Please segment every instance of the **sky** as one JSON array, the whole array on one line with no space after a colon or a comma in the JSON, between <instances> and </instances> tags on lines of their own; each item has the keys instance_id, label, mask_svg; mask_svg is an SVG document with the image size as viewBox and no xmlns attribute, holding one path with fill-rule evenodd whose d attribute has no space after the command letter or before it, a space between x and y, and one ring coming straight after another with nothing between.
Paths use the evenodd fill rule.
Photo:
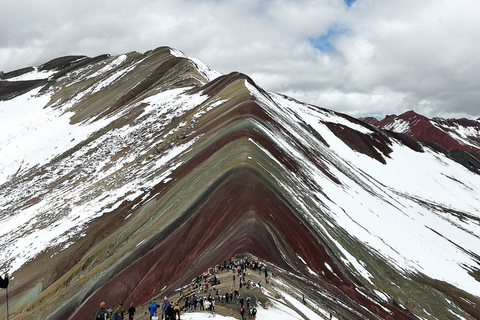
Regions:
<instances>
[{"instance_id":1,"label":"sky","mask_svg":"<svg viewBox=\"0 0 480 320\"><path fill-rule=\"evenodd\" d=\"M80 1L54 0L0 0L1 15L0 24L0 69L6 72L28 66L35 66L60 56L74 54L93 56L105 53L116 55L132 51L143 52L161 46L170 46L201 60L214 69L224 73L238 71L247 74L259 85L268 91L283 93L302 101L358 117L371 115L380 118L388 114L400 114L411 109L427 116L480 118L480 2L476 0L405 0L401 1L381 0L224 0L84 0Z\"/></svg>"}]
</instances>

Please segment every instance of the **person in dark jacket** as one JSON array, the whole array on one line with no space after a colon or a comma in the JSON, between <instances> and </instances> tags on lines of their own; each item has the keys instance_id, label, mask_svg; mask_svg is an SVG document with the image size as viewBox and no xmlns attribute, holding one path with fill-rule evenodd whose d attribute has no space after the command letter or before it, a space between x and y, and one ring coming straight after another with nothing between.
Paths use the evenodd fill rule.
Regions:
<instances>
[{"instance_id":1,"label":"person in dark jacket","mask_svg":"<svg viewBox=\"0 0 480 320\"><path fill-rule=\"evenodd\" d=\"M3 279L0 275L0 288L2 288L6 289L8 286L9 282L9 278L8 274L5 274L5 276Z\"/></svg>"},{"instance_id":2,"label":"person in dark jacket","mask_svg":"<svg viewBox=\"0 0 480 320\"><path fill-rule=\"evenodd\" d=\"M134 315L136 311L136 310L133 303L132 302L128 310L129 318L129 320L133 320L134 319Z\"/></svg>"},{"instance_id":3,"label":"person in dark jacket","mask_svg":"<svg viewBox=\"0 0 480 320\"><path fill-rule=\"evenodd\" d=\"M165 314L166 315L166 319L171 320L175 319L174 308L172 304L168 304L170 305L168 306Z\"/></svg>"},{"instance_id":4,"label":"person in dark jacket","mask_svg":"<svg viewBox=\"0 0 480 320\"><path fill-rule=\"evenodd\" d=\"M100 308L97 312L94 319L97 320L107 320L109 319L107 310L105 308L105 302L101 302L100 304Z\"/></svg>"}]
</instances>

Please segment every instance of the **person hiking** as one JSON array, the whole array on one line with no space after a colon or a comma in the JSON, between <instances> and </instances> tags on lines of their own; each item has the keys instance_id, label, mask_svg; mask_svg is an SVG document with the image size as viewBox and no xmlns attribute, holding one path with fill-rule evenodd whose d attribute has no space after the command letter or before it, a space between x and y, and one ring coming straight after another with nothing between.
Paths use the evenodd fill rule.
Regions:
<instances>
[{"instance_id":1,"label":"person hiking","mask_svg":"<svg viewBox=\"0 0 480 320\"><path fill-rule=\"evenodd\" d=\"M193 311L194 311L195 306L194 303L194 296L192 296L194 295L190 296L189 301L190 310Z\"/></svg>"},{"instance_id":2,"label":"person hiking","mask_svg":"<svg viewBox=\"0 0 480 320\"><path fill-rule=\"evenodd\" d=\"M118 311L112 311L111 315L110 316L110 320L122 320L122 319L119 313L116 312Z\"/></svg>"},{"instance_id":3,"label":"person hiking","mask_svg":"<svg viewBox=\"0 0 480 320\"><path fill-rule=\"evenodd\" d=\"M124 320L124 313L123 304L121 303L117 309L116 310L116 311L120 316L122 320Z\"/></svg>"},{"instance_id":4,"label":"person hiking","mask_svg":"<svg viewBox=\"0 0 480 320\"><path fill-rule=\"evenodd\" d=\"M170 303L167 297L165 296L161 307L162 311L162 319L169 319L167 318L168 312L168 308L169 310Z\"/></svg>"},{"instance_id":5,"label":"person hiking","mask_svg":"<svg viewBox=\"0 0 480 320\"><path fill-rule=\"evenodd\" d=\"M211 306L211 302L207 300L204 301L204 306L205 310L209 310Z\"/></svg>"},{"instance_id":6,"label":"person hiking","mask_svg":"<svg viewBox=\"0 0 480 320\"><path fill-rule=\"evenodd\" d=\"M149 307L150 315L150 320L152 320L152 318L156 312L157 310L157 305L155 300L153 301L152 302Z\"/></svg>"},{"instance_id":7,"label":"person hiking","mask_svg":"<svg viewBox=\"0 0 480 320\"><path fill-rule=\"evenodd\" d=\"M111 319L112 313L113 312L111 308L110 307L107 309L108 319Z\"/></svg>"},{"instance_id":8,"label":"person hiking","mask_svg":"<svg viewBox=\"0 0 480 320\"><path fill-rule=\"evenodd\" d=\"M177 314L178 316L178 320L180 320L180 308L178 304L179 303L175 303L174 310L174 319L177 319Z\"/></svg>"},{"instance_id":9,"label":"person hiking","mask_svg":"<svg viewBox=\"0 0 480 320\"><path fill-rule=\"evenodd\" d=\"M108 320L109 318L107 310L105 308L105 302L101 302L100 304L100 308L97 312L94 319L97 320Z\"/></svg>"},{"instance_id":10,"label":"person hiking","mask_svg":"<svg viewBox=\"0 0 480 320\"><path fill-rule=\"evenodd\" d=\"M0 288L6 289L6 297L7 315L7 320L9 317L9 298L8 291L9 277L7 273L6 273L3 279L0 275Z\"/></svg>"},{"instance_id":11,"label":"person hiking","mask_svg":"<svg viewBox=\"0 0 480 320\"><path fill-rule=\"evenodd\" d=\"M245 306L242 305L240 310L241 318L243 320L244 318L245 310Z\"/></svg>"},{"instance_id":12,"label":"person hiking","mask_svg":"<svg viewBox=\"0 0 480 320\"><path fill-rule=\"evenodd\" d=\"M165 313L166 317L166 319L171 320L173 320L175 317L175 313L173 305L170 303Z\"/></svg>"},{"instance_id":13,"label":"person hiking","mask_svg":"<svg viewBox=\"0 0 480 320\"><path fill-rule=\"evenodd\" d=\"M7 289L8 287L9 282L9 278L8 274L5 274L4 278L3 279L0 275L0 288Z\"/></svg>"},{"instance_id":14,"label":"person hiking","mask_svg":"<svg viewBox=\"0 0 480 320\"><path fill-rule=\"evenodd\" d=\"M134 315L136 311L136 310L133 303L132 302L128 310L129 318L129 320L134 320Z\"/></svg>"}]
</instances>

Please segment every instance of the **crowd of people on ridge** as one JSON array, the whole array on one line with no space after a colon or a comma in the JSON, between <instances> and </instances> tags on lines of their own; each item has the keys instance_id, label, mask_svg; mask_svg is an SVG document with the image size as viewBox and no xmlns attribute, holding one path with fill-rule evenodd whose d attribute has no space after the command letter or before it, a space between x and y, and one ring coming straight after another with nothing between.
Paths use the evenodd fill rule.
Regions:
<instances>
[{"instance_id":1,"label":"crowd of people on ridge","mask_svg":"<svg viewBox=\"0 0 480 320\"><path fill-rule=\"evenodd\" d=\"M187 311L210 311L215 312L215 306L217 303L224 304L237 304L240 308L240 313L243 319L245 315L249 315L249 319L253 319L257 313L256 306L250 305L251 299L248 295L245 299L240 293L245 286L247 289L261 287L261 281L256 283L246 279L246 273L247 269L258 271L259 275L264 275L266 284L269 280L269 274L267 266L257 261L253 261L246 258L226 261L212 268L198 276L193 280L191 286L193 293L183 296L184 304L182 310ZM215 287L221 283L218 277L219 273L231 272L233 273L232 278L232 283L229 291L223 293ZM239 280L237 289L237 278Z\"/></svg>"},{"instance_id":2,"label":"crowd of people on ridge","mask_svg":"<svg viewBox=\"0 0 480 320\"><path fill-rule=\"evenodd\" d=\"M267 266L257 261L252 261L245 257L245 258L226 261L212 268L196 277L189 286L189 293L183 294L184 289L180 291L180 297L178 301L173 303L165 296L160 306L154 299L147 309L150 315L150 320L157 320L161 319L169 320L180 319L180 312L208 311L215 312L215 307L217 303L223 304L235 304L239 306L239 310L242 320L247 317L254 320L257 312L255 305L251 305L251 298L247 295L246 299L240 293L245 286L248 289L262 286L261 281L256 283L246 279L246 274L247 268L257 272L265 277L265 281L268 285L270 275ZM124 320L124 312L122 304L114 311L111 308L105 309L105 302L102 302L94 320ZM228 292L223 293L215 286L220 285L219 273L233 272L232 279L232 283ZM128 320L133 320L136 310L132 303L127 312L129 316ZM183 307L178 306L181 300L183 300Z\"/></svg>"}]
</instances>

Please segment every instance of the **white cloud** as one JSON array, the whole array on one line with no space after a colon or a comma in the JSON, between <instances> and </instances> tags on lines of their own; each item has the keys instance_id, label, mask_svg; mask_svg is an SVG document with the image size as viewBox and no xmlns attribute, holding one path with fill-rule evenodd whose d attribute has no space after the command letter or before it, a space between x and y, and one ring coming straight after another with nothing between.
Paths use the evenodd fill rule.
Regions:
<instances>
[{"instance_id":1,"label":"white cloud","mask_svg":"<svg viewBox=\"0 0 480 320\"><path fill-rule=\"evenodd\" d=\"M163 45L169 45L203 61L213 68L225 73L236 71L245 72L267 90L289 93L298 99L354 115L400 113L409 109L422 110L432 115L459 115L480 116L478 105L480 94L480 63L478 57L480 53L480 3L471 0L405 1L357 0L350 8L341 0L292 1L282 0L243 0L227 1L209 0L199 1L181 0L102 2L89 0L74 2L55 0L40 2L32 0L14 1L0 0L1 11L9 13L0 21L0 28L8 31L0 33L0 69L6 71L30 65L37 65L55 57L68 54L84 54L92 56L103 53L118 54L134 50L142 52ZM330 46L332 50L323 52L312 45L319 39Z\"/></svg>"},{"instance_id":2,"label":"white cloud","mask_svg":"<svg viewBox=\"0 0 480 320\"><path fill-rule=\"evenodd\" d=\"M308 92L302 91L286 91L287 95L298 97L299 101L311 101L312 104L327 108L332 105L341 105L343 108L343 112L356 117L365 116L375 116L379 117L388 114L394 113L405 105L413 107L411 101L411 96L400 92L394 92L386 87L377 87L367 93L357 92L344 92L334 89L321 90Z\"/></svg>"}]
</instances>

